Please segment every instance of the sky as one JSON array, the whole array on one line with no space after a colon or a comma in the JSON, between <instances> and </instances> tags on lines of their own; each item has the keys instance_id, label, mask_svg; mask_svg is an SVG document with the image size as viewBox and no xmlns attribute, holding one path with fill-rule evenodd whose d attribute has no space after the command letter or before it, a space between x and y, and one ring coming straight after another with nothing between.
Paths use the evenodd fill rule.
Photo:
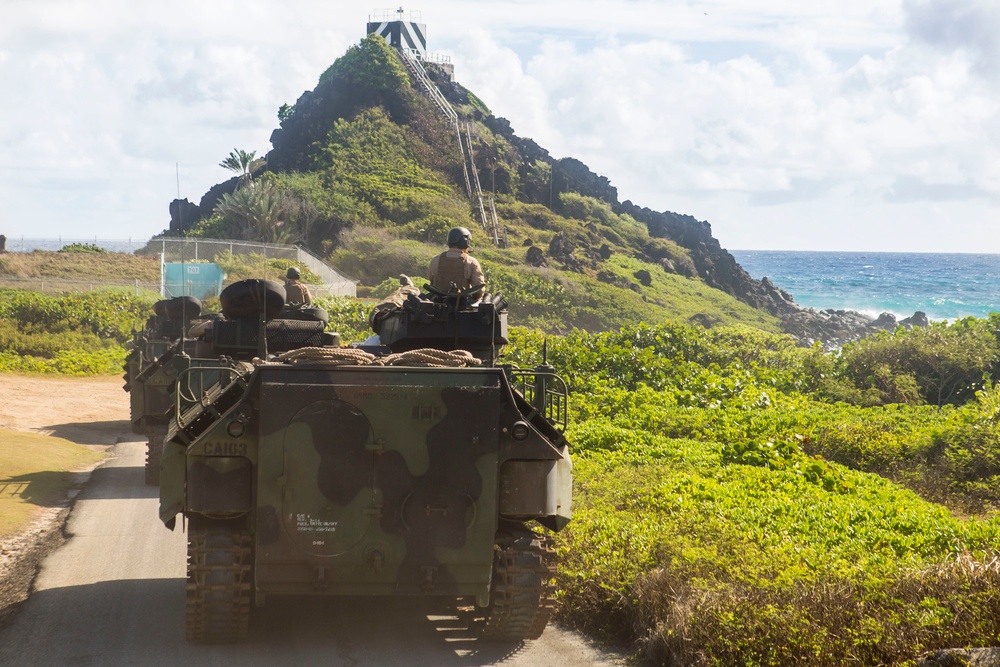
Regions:
<instances>
[{"instance_id":1,"label":"sky","mask_svg":"<svg viewBox=\"0 0 1000 667\"><path fill-rule=\"evenodd\" d=\"M576 157L617 187L620 200L705 219L724 248L739 249L1000 253L1000 4L994 0L573 0L428 0L402 9L427 26L429 52L450 57L459 80L524 137L531 137L557 158ZM0 0L0 233L10 238L145 239L169 226L168 203L178 196L197 202L210 187L231 175L217 164L235 148L265 154L280 106L314 88L322 71L365 35L367 21L394 6L330 0Z\"/></svg>"}]
</instances>

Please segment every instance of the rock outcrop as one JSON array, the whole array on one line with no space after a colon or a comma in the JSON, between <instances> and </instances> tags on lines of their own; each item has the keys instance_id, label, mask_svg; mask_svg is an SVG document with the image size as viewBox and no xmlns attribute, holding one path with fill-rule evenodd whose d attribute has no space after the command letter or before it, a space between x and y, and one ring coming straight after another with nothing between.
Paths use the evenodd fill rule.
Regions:
<instances>
[{"instance_id":1,"label":"rock outcrop","mask_svg":"<svg viewBox=\"0 0 1000 667\"><path fill-rule=\"evenodd\" d=\"M546 266L544 254L540 247L532 245L527 248L525 261L529 266L540 267Z\"/></svg>"},{"instance_id":2,"label":"rock outcrop","mask_svg":"<svg viewBox=\"0 0 1000 667\"><path fill-rule=\"evenodd\" d=\"M506 119L489 116L482 120L492 131L505 137L520 155L524 179L530 166L540 161L549 164L553 171L550 187L544 191L523 193L537 202L559 209L559 194L569 191L608 202L616 214L627 214L648 227L651 236L670 240L688 251L688 256L676 259L653 257L666 272L695 277L747 304L780 317L784 331L796 337L806 346L819 342L829 350L884 330L893 330L899 325L907 327L928 325L926 316L919 312L897 323L895 316L886 312L876 319L854 311L805 309L796 304L793 295L775 285L766 277L758 280L749 275L712 235L711 225L692 216L665 211L659 212L635 205L631 201L619 202L616 190L607 179L591 171L585 164L573 158L555 159L534 141L517 137ZM573 254L573 240L561 233L552 238L546 254L570 270L584 270ZM638 290L638 284L605 271L598 271L598 280L624 288ZM595 263L611 256L611 247L605 243L592 252ZM546 259L537 249L526 257L527 263L537 266ZM643 285L651 285L651 276L645 271L634 276ZM711 322L700 322L711 327Z\"/></svg>"},{"instance_id":3,"label":"rock outcrop","mask_svg":"<svg viewBox=\"0 0 1000 667\"><path fill-rule=\"evenodd\" d=\"M924 313L918 311L913 316L897 322L896 317L890 313L882 313L877 319L854 311L829 309L818 311L811 308L805 309L797 307L782 317L782 330L798 338L805 345L820 343L824 348L833 349L882 331L894 331L899 325L909 329L915 326L927 326L929 323Z\"/></svg>"}]
</instances>

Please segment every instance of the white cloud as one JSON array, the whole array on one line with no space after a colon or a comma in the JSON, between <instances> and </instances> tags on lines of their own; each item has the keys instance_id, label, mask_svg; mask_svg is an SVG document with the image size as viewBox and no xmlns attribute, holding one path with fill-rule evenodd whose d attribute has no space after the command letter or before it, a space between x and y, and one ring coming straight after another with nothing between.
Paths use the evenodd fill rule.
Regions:
<instances>
[{"instance_id":1,"label":"white cloud","mask_svg":"<svg viewBox=\"0 0 1000 667\"><path fill-rule=\"evenodd\" d=\"M515 128L558 156L576 156L619 188L621 198L710 220L723 246L766 248L945 249L933 230L949 224L948 243L1000 252L994 221L1000 196L1000 93L996 86L1000 10L985 0L843 0L833 5L792 0L710 0L670 3L653 0L590 0L538 3L525 0L442 0L422 9L432 49L453 56L458 78ZM314 87L320 73L362 35L371 7L357 3L174 0L139 4L128 0L6 0L0 4L0 88L7 103L0 131L0 195L6 203L0 215L0 234L65 235L84 228L108 237L142 236L165 228L180 166L181 195L194 200L228 175L216 165L233 147L266 152L278 107Z\"/></svg>"},{"instance_id":2,"label":"white cloud","mask_svg":"<svg viewBox=\"0 0 1000 667\"><path fill-rule=\"evenodd\" d=\"M558 156L575 156L613 181L623 197L654 208L679 211L710 219L724 245L730 233L744 247L825 247L823 228L851 228L847 218L865 221L856 238L834 247L855 246L857 240L888 249L904 244L930 250L942 248L932 234L914 237L912 223L919 220L929 230L943 218L941 209L919 208L920 202L964 203L970 228L982 229L997 213L997 113L1000 95L966 54L909 41L901 29L904 17L887 4L877 9L884 20L872 34L895 33L895 40L878 42L849 59L832 47L852 44L841 32L872 15L853 2L850 16L808 16L787 6L789 20L769 25L757 35L777 35L769 50L748 46L745 54L718 60L694 57L703 50L685 39L651 35L622 42L610 37L591 45L573 35L548 38L523 63L522 77L510 87L531 90L530 114L518 103L493 109L511 120L516 131L531 135ZM494 77L488 68L460 77L474 91ZM949 242L981 250L980 241L958 237ZM1000 237L990 232L986 246L1000 252ZM743 235L747 220L767 234ZM746 30L745 15L733 24Z\"/></svg>"}]
</instances>

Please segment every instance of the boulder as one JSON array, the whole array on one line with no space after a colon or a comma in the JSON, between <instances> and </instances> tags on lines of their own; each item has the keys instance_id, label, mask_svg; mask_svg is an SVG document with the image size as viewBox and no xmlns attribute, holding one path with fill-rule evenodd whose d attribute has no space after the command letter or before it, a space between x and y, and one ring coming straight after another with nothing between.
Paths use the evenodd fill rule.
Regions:
<instances>
[{"instance_id":1,"label":"boulder","mask_svg":"<svg viewBox=\"0 0 1000 667\"><path fill-rule=\"evenodd\" d=\"M646 287L650 287L652 283L652 277L649 271L645 269L641 269L634 272L633 275L642 285Z\"/></svg>"},{"instance_id":2,"label":"boulder","mask_svg":"<svg viewBox=\"0 0 1000 667\"><path fill-rule=\"evenodd\" d=\"M927 317L926 313L920 311L916 311L913 316L901 320L900 324L901 324L909 328L916 326L922 327L926 327L930 325L929 319Z\"/></svg>"},{"instance_id":3,"label":"boulder","mask_svg":"<svg viewBox=\"0 0 1000 667\"><path fill-rule=\"evenodd\" d=\"M599 271L597 275L597 279L602 282L616 286L623 289L629 289L636 292L640 291L639 285L630 281L626 278L609 271Z\"/></svg>"},{"instance_id":4,"label":"boulder","mask_svg":"<svg viewBox=\"0 0 1000 667\"><path fill-rule=\"evenodd\" d=\"M542 267L546 265L544 254L540 247L532 245L526 250L525 261L529 266Z\"/></svg>"},{"instance_id":5,"label":"boulder","mask_svg":"<svg viewBox=\"0 0 1000 667\"><path fill-rule=\"evenodd\" d=\"M892 331L896 329L897 323L896 317L891 313L883 312L871 323L871 327L888 331Z\"/></svg>"},{"instance_id":6,"label":"boulder","mask_svg":"<svg viewBox=\"0 0 1000 667\"><path fill-rule=\"evenodd\" d=\"M551 240L548 249L548 256L557 257L571 252L572 248L563 234L559 233L554 236Z\"/></svg>"},{"instance_id":7,"label":"boulder","mask_svg":"<svg viewBox=\"0 0 1000 667\"><path fill-rule=\"evenodd\" d=\"M714 326L719 323L719 318L702 313L698 313L690 317L688 321L693 324L700 326L706 329L712 328Z\"/></svg>"}]
</instances>

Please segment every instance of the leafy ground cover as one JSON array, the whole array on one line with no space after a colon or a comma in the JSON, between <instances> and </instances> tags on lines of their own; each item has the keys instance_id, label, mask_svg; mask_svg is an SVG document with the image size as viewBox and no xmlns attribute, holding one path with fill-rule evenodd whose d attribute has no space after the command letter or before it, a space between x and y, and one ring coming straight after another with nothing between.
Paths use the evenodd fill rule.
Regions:
<instances>
[{"instance_id":1,"label":"leafy ground cover","mask_svg":"<svg viewBox=\"0 0 1000 667\"><path fill-rule=\"evenodd\" d=\"M134 296L122 291L99 291L51 295L20 289L0 289L0 371L51 373L67 375L96 375L120 372L125 353L123 345L130 338L133 327L141 325L152 311L153 296Z\"/></svg>"},{"instance_id":2,"label":"leafy ground cover","mask_svg":"<svg viewBox=\"0 0 1000 667\"><path fill-rule=\"evenodd\" d=\"M638 644L642 655L660 665L904 665L925 649L994 644L1000 639L997 549L1000 525L991 513L999 498L993 457L1000 452L1000 390L987 382L973 399L959 407L896 404L864 406L824 400L822 369L836 374L837 357L793 346L786 337L731 327L700 331L683 325L627 327L618 332L593 335L580 332L548 339L549 361L564 372L576 393L570 438L575 458L575 515L561 546L563 565L559 575L563 618L589 631ZM541 334L517 329L511 359L528 366L540 357ZM898 346L910 346L909 333L898 332ZM979 518L954 512L977 506ZM914 370L898 364L896 373Z\"/></svg>"},{"instance_id":3,"label":"leafy ground cover","mask_svg":"<svg viewBox=\"0 0 1000 667\"><path fill-rule=\"evenodd\" d=\"M575 461L575 519L560 537L561 617L596 635L631 643L653 663L685 665L905 665L923 650L1000 642L1000 525L994 515L1000 504L1000 389L992 383L999 361L1000 316L911 331L900 330L832 353L797 346L791 338L744 325L704 328L685 324L637 324L598 334L575 329L561 336L516 326L502 361L528 366L538 363L546 340L549 360L566 377L574 393L569 437ZM0 361L16 368L79 373L83 359L119 354L133 323L144 320L152 301L113 293L52 296L10 289L0 295ZM369 304L353 298L319 299L345 341L366 338ZM944 402L938 378L964 374ZM882 367L889 366L894 383L914 391L884 391ZM121 363L109 363L85 371L118 373ZM395 287L389 279L374 290L380 297Z\"/></svg>"}]
</instances>

